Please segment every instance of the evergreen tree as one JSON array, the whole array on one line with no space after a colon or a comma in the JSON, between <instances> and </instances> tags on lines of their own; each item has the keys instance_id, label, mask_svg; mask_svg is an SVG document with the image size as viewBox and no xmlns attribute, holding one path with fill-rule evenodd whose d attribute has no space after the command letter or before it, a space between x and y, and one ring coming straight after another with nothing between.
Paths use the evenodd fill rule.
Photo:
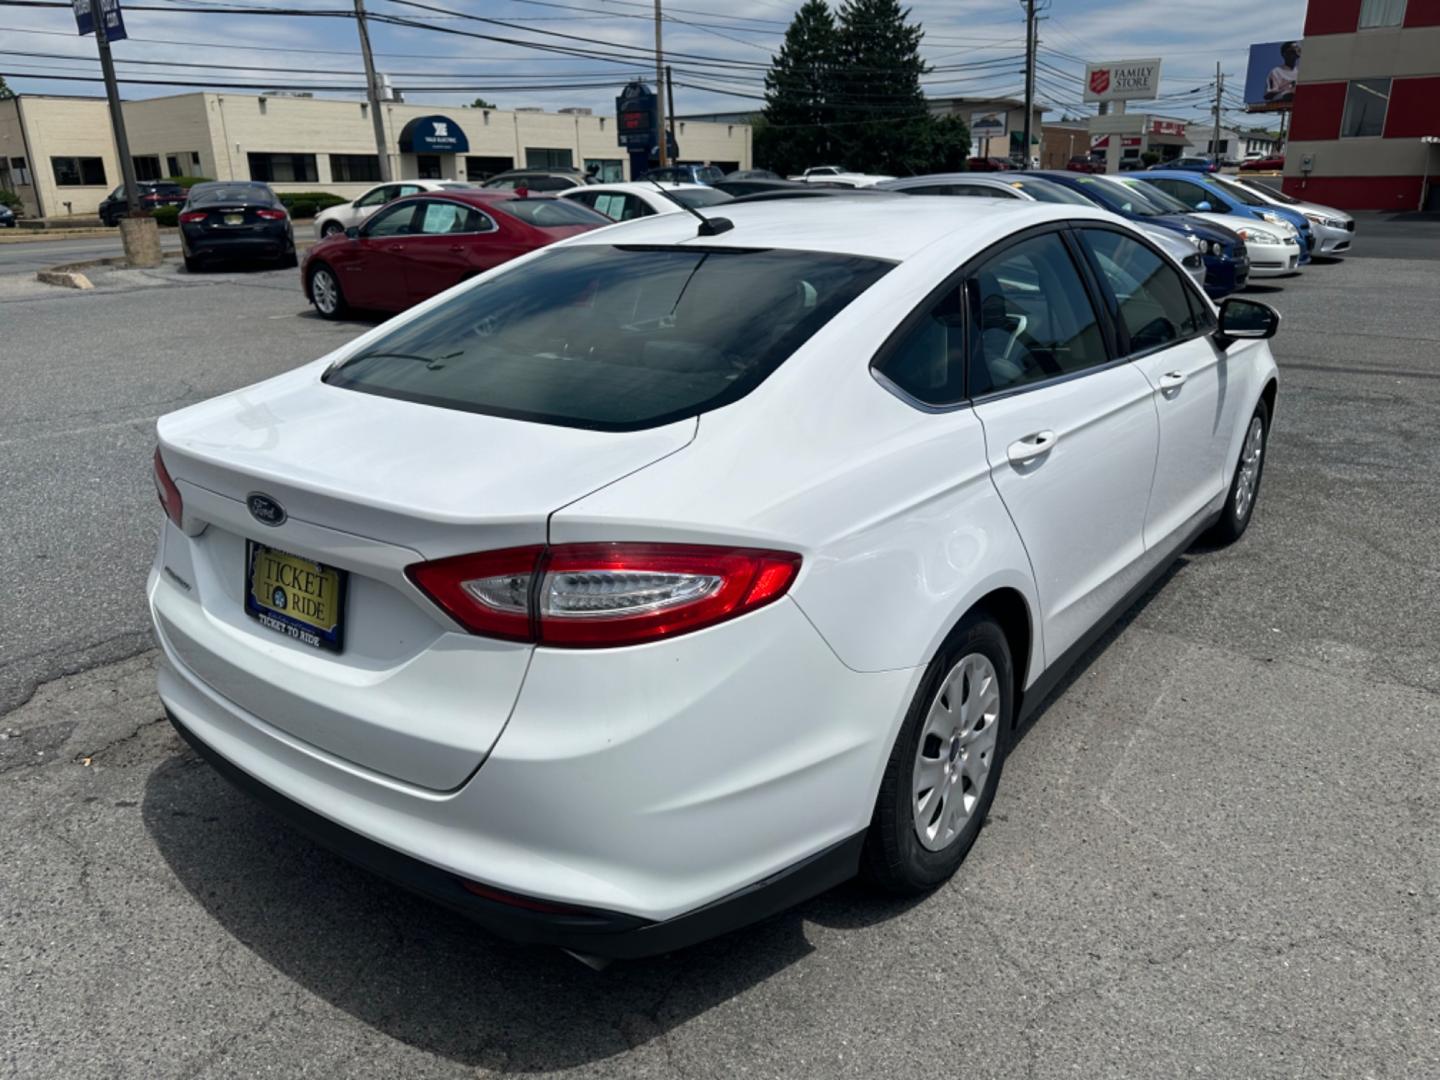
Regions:
<instances>
[{"instance_id":1,"label":"evergreen tree","mask_svg":"<svg viewBox=\"0 0 1440 1080\"><path fill-rule=\"evenodd\" d=\"M4 75L0 75L0 101L14 97L14 92L9 89L3 76Z\"/></svg>"},{"instance_id":2,"label":"evergreen tree","mask_svg":"<svg viewBox=\"0 0 1440 1080\"><path fill-rule=\"evenodd\" d=\"M772 169L783 174L796 173L811 165L836 163L831 124L832 114L831 98L835 81L837 34L834 19L824 0L806 0L791 22L781 48L765 77L766 99L762 122L753 133L756 158Z\"/></svg>"},{"instance_id":3,"label":"evergreen tree","mask_svg":"<svg viewBox=\"0 0 1440 1080\"><path fill-rule=\"evenodd\" d=\"M919 54L923 27L908 22L909 11L894 0L847 0L839 10L838 65L833 114L835 138L847 167L862 172L908 175L945 168L961 168L969 140L964 124L954 118L939 119L930 115L920 80L930 70Z\"/></svg>"}]
</instances>

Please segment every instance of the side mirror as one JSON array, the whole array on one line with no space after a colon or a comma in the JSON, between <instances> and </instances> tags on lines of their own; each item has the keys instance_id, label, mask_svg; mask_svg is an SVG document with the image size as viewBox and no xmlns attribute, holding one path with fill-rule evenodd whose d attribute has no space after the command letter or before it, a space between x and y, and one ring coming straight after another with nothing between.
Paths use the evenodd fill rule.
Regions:
<instances>
[{"instance_id":1,"label":"side mirror","mask_svg":"<svg viewBox=\"0 0 1440 1080\"><path fill-rule=\"evenodd\" d=\"M1281 316L1275 309L1259 301L1234 297L1223 300L1220 307L1218 329L1215 336L1220 348L1227 348L1234 340L1253 339L1267 339L1273 337L1279 328Z\"/></svg>"},{"instance_id":2,"label":"side mirror","mask_svg":"<svg viewBox=\"0 0 1440 1080\"><path fill-rule=\"evenodd\" d=\"M345 234L348 239L354 240L359 237L359 228L355 226L346 227Z\"/></svg>"},{"instance_id":3,"label":"side mirror","mask_svg":"<svg viewBox=\"0 0 1440 1080\"><path fill-rule=\"evenodd\" d=\"M1202 201L1196 206L1196 210L1203 212L1208 212L1213 210L1212 204L1208 201Z\"/></svg>"}]
</instances>

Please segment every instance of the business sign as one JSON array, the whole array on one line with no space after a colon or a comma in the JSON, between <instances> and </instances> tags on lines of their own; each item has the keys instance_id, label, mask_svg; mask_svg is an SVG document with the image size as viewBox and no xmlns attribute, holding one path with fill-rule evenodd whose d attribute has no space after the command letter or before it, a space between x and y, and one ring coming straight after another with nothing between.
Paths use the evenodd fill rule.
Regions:
<instances>
[{"instance_id":1,"label":"business sign","mask_svg":"<svg viewBox=\"0 0 1440 1080\"><path fill-rule=\"evenodd\" d=\"M1302 47L1301 40L1289 40L1250 45L1244 96L1247 112L1288 111L1293 105Z\"/></svg>"},{"instance_id":2,"label":"business sign","mask_svg":"<svg viewBox=\"0 0 1440 1080\"><path fill-rule=\"evenodd\" d=\"M102 14L106 39L112 42L127 38L119 0L99 0ZM82 36L94 33L95 29L93 6L94 0L72 0L78 31Z\"/></svg>"},{"instance_id":3,"label":"business sign","mask_svg":"<svg viewBox=\"0 0 1440 1080\"><path fill-rule=\"evenodd\" d=\"M1150 100L1158 97L1161 61L1153 59L1087 63L1083 88L1083 101L1088 102L1101 102L1135 100Z\"/></svg>"},{"instance_id":4,"label":"business sign","mask_svg":"<svg viewBox=\"0 0 1440 1080\"><path fill-rule=\"evenodd\" d=\"M433 115L413 119L406 123L400 132L399 147L402 153L431 154L443 154L468 153L470 148L467 137L461 128L451 118L441 115Z\"/></svg>"},{"instance_id":5,"label":"business sign","mask_svg":"<svg viewBox=\"0 0 1440 1080\"><path fill-rule=\"evenodd\" d=\"M636 81L627 84L616 99L616 125L618 145L631 149L643 151L655 148L656 117L658 100L653 91L644 83Z\"/></svg>"},{"instance_id":6,"label":"business sign","mask_svg":"<svg viewBox=\"0 0 1440 1080\"><path fill-rule=\"evenodd\" d=\"M997 110L995 111L976 111L971 114L970 133L973 140L997 137L1003 137L1008 134L1008 110Z\"/></svg>"}]
</instances>

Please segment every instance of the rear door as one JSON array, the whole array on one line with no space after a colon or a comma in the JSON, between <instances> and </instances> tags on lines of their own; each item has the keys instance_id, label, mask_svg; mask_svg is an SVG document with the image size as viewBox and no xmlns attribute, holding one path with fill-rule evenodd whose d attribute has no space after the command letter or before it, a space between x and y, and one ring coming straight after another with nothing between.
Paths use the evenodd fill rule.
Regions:
<instances>
[{"instance_id":1,"label":"rear door","mask_svg":"<svg viewBox=\"0 0 1440 1080\"><path fill-rule=\"evenodd\" d=\"M418 303L451 287L485 267L484 246L497 231L496 223L486 214L466 204L440 199L418 202L414 239L406 244L402 256L406 289L410 304Z\"/></svg>"},{"instance_id":2,"label":"rear door","mask_svg":"<svg viewBox=\"0 0 1440 1080\"><path fill-rule=\"evenodd\" d=\"M1195 520L1222 491L1227 434L1234 426L1225 416L1236 395L1226 393L1229 384L1226 354L1215 345L1210 335L1214 327L1210 311L1165 258L1133 236L1100 225L1079 230L1115 320L1120 349L1149 382L1159 421L1159 446L1145 526L1146 548L1158 547Z\"/></svg>"},{"instance_id":3,"label":"rear door","mask_svg":"<svg viewBox=\"0 0 1440 1080\"><path fill-rule=\"evenodd\" d=\"M405 279L405 252L415 233L416 203L404 203L382 208L362 228L360 237L347 248L341 249L335 260L342 289L348 301L355 306L387 310L401 310L410 305L409 294Z\"/></svg>"},{"instance_id":4,"label":"rear door","mask_svg":"<svg viewBox=\"0 0 1440 1080\"><path fill-rule=\"evenodd\" d=\"M991 475L1028 551L1039 594L1047 660L1054 660L1117 603L1141 577L1144 525L1158 442L1158 426L1149 383L1133 365L1114 357L1072 243L1057 229L1028 234L991 255L971 273L967 285L970 315L969 390L983 428Z\"/></svg>"}]
</instances>

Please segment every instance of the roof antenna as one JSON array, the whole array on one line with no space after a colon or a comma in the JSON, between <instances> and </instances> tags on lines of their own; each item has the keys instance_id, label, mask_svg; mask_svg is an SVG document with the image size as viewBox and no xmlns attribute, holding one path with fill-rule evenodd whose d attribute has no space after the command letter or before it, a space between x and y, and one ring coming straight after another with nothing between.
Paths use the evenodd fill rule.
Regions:
<instances>
[{"instance_id":1,"label":"roof antenna","mask_svg":"<svg viewBox=\"0 0 1440 1080\"><path fill-rule=\"evenodd\" d=\"M705 236L716 236L733 229L733 222L723 217L708 218L700 214L693 208L687 205L672 193L664 188L661 182L652 177L646 176L650 181L664 197L668 199L695 218L701 223L696 235Z\"/></svg>"}]
</instances>

